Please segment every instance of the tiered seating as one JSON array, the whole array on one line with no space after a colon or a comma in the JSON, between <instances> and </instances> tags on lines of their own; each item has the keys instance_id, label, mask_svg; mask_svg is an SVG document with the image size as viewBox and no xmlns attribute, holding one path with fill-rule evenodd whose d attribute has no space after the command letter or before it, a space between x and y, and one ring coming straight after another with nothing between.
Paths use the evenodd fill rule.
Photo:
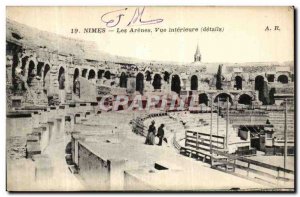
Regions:
<instances>
[{"instance_id":1,"label":"tiered seating","mask_svg":"<svg viewBox=\"0 0 300 197\"><path fill-rule=\"evenodd\" d=\"M107 112L109 113L94 114L90 114L86 117L80 120L80 122L75 124L74 129L75 132L80 132L81 134L90 135L95 135L100 136L101 134L105 135L110 134L114 134L122 132L131 130L129 123L131 118L132 117L127 114L116 112ZM116 125L116 120L118 121Z\"/></svg>"},{"instance_id":2,"label":"tiered seating","mask_svg":"<svg viewBox=\"0 0 300 197\"><path fill-rule=\"evenodd\" d=\"M273 112L269 112L269 117L268 117L270 122L274 127L274 132L273 137L276 137L276 140L284 140L284 132L285 116L283 111L271 111ZM295 131L294 126L294 111L288 111L287 116L287 135L288 141L294 141L294 135Z\"/></svg>"},{"instance_id":3,"label":"tiered seating","mask_svg":"<svg viewBox=\"0 0 300 197\"><path fill-rule=\"evenodd\" d=\"M170 139L173 137L176 131L176 140L182 148L185 146L186 131L192 131L202 133L205 135L210 135L210 125L211 113L199 113L195 114L184 111L181 112L171 112L167 114L169 115L164 114L160 115L147 115L143 120L144 129L144 133L147 133L147 129L151 123L152 120L155 120L155 125L157 129L161 124L165 124L165 136ZM228 126L229 129L228 134L229 134L228 139L228 153L233 153L238 150L239 147L250 147L250 136L247 140L243 140L238 136L238 132L230 123ZM226 120L219 115L219 129L217 134L217 114L213 112L212 123L212 127L213 135L223 138L225 138L226 134Z\"/></svg>"},{"instance_id":4,"label":"tiered seating","mask_svg":"<svg viewBox=\"0 0 300 197\"><path fill-rule=\"evenodd\" d=\"M156 130L162 124L166 125L165 126L164 129L165 133L165 137L167 138L169 144L172 140L175 132L178 140L183 139L185 134L185 130L182 124L182 123L175 119L170 117L171 116L155 116L150 118L149 118L144 121L144 124L147 130L153 119L155 122Z\"/></svg>"},{"instance_id":5,"label":"tiered seating","mask_svg":"<svg viewBox=\"0 0 300 197\"><path fill-rule=\"evenodd\" d=\"M182 114L181 119L184 123L185 121L185 126L187 130L196 131L203 133L210 134L211 114L209 113L200 113L196 114ZM247 141L241 139L238 135L238 131L230 124L228 126L229 131L228 132L229 136L228 137L229 141L228 142L228 151L231 153L235 152L238 148L239 147L251 146L250 145L250 139L245 140ZM226 133L226 120L220 116L219 117L219 128L217 133L217 113L213 113L212 120L212 134L218 136L225 137Z\"/></svg>"}]
</instances>

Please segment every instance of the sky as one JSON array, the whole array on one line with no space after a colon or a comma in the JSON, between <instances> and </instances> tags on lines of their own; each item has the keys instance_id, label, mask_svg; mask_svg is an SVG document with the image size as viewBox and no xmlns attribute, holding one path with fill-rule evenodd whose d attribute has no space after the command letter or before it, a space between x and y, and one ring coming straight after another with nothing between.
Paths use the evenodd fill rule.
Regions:
<instances>
[{"instance_id":1,"label":"sky","mask_svg":"<svg viewBox=\"0 0 300 197\"><path fill-rule=\"evenodd\" d=\"M117 28L129 30L131 27L125 27L131 20L137 7L130 7L126 10L122 7L7 7L7 18L41 30L51 32L68 37L96 42L99 50L115 55L137 58L147 60L184 62L192 62L195 51L198 43L203 62L229 62L233 63L246 62L274 62L293 61L294 57L294 31L293 10L288 7L182 7L146 7L141 20L149 20L162 19L161 23L146 25L135 25L132 28L147 28L152 30L152 33L116 33ZM171 32L160 33L154 32L155 28L168 29L177 27L187 28L218 27L223 28L224 32L205 32L169 33ZM107 28L101 17L105 15L103 20L116 19L116 13L123 13L120 23L115 28ZM106 28L106 33L97 34L83 33L84 28ZM71 33L72 28L78 28L81 33L75 34ZM122 10L107 15L103 14L117 10ZM274 26L279 26L280 31L274 31ZM268 26L272 31L264 31ZM115 31L108 33L108 29ZM138 7L140 11L143 7Z\"/></svg>"}]
</instances>

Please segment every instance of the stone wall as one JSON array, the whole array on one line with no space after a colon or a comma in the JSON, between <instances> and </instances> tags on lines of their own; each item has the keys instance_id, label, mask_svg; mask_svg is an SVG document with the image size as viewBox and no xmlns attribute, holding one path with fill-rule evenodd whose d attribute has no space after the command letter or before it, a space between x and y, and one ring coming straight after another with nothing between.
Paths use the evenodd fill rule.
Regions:
<instances>
[{"instance_id":1,"label":"stone wall","mask_svg":"<svg viewBox=\"0 0 300 197\"><path fill-rule=\"evenodd\" d=\"M42 31L8 20L7 21L7 33L6 37L7 51L6 75L7 93L7 105L8 109L13 108L11 98L14 96L22 96L22 106L32 106L39 105L56 104L75 101L76 97L74 94L74 83L80 77L85 78L84 82L90 83L89 87L96 86L108 86L114 89L125 89L129 86L136 87L136 93L151 92L161 92L161 94L172 91L176 92L193 90L198 91L216 90L216 75L218 66L223 64L222 81L222 90L226 91L245 90L255 92L256 90L255 85L257 77L261 76L266 83L276 87L276 84L283 84L278 78L282 75L287 76L287 82L283 85L287 87L293 82L293 63L289 62L280 64L268 62L262 63L244 63L240 64L224 63L204 63L200 62L192 63L171 63L155 61L142 61L131 58L125 58L117 56L108 55L97 50L95 43L66 38L61 36ZM87 98L93 97L93 93L84 89L83 87L81 96ZM63 88L59 88L59 82L63 75ZM142 91L138 88L137 84L142 84ZM274 81L271 81L270 75L274 75ZM126 80L128 85L124 85ZM136 83L135 86L130 83Z\"/></svg>"}]
</instances>

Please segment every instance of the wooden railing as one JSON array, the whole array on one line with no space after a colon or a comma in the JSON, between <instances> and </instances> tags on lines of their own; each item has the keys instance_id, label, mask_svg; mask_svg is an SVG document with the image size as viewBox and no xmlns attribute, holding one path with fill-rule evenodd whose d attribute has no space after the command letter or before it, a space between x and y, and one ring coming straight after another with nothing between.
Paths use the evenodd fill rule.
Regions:
<instances>
[{"instance_id":1,"label":"wooden railing","mask_svg":"<svg viewBox=\"0 0 300 197\"><path fill-rule=\"evenodd\" d=\"M176 136L176 131L173 136L173 145L179 152L182 148L178 142Z\"/></svg>"},{"instance_id":2,"label":"wooden railing","mask_svg":"<svg viewBox=\"0 0 300 197\"><path fill-rule=\"evenodd\" d=\"M210 134L192 131L188 131L187 129L185 136L186 136L185 146L187 147L187 146L197 149L195 150L200 149L208 151L210 151ZM225 147L225 141L224 137L215 135L212 135L212 148L224 149Z\"/></svg>"},{"instance_id":3,"label":"wooden railing","mask_svg":"<svg viewBox=\"0 0 300 197\"><path fill-rule=\"evenodd\" d=\"M294 179L294 171L280 167L257 161L251 159L236 155L232 154L228 154L225 148L225 142L224 137L220 136L213 135L211 140L212 144L210 150L210 135L205 133L190 131L186 131L186 139L185 146L181 147L176 141L176 136L174 135L173 143L176 148L177 146L180 152L190 157L194 157L203 161L211 164L211 167L220 170L225 171L229 173L234 173L240 176L244 176L246 178L255 178L268 183L278 185L284 182L292 182ZM252 148L248 150L252 155Z\"/></svg>"},{"instance_id":4,"label":"wooden railing","mask_svg":"<svg viewBox=\"0 0 300 197\"><path fill-rule=\"evenodd\" d=\"M224 159L224 157L223 156L213 155L211 151L210 150L210 135L205 133L198 132L192 131L186 131L185 138L185 145L184 147L180 147L180 153L184 154L190 157L194 157L204 162L208 162L212 165L216 165L215 161L217 161L217 159ZM224 137L215 135L212 135L212 148L223 150L225 146L225 141Z\"/></svg>"},{"instance_id":5,"label":"wooden railing","mask_svg":"<svg viewBox=\"0 0 300 197\"><path fill-rule=\"evenodd\" d=\"M212 151L214 154L223 156L227 158L226 160L222 159L214 159L214 161L224 165L220 168L217 166L212 166L215 168L223 170L227 170L229 166L232 168L232 172L236 173L240 175L243 174L240 172L236 172L237 170L238 169L245 172L247 174L243 176L245 176L251 178L257 178L273 184L278 184L282 183L279 181L288 182L293 182L294 180L294 171L280 167L257 161L247 158L239 156L229 154L219 150L213 149ZM281 175L284 173L285 177ZM251 173L254 175L250 176L250 174Z\"/></svg>"}]
</instances>

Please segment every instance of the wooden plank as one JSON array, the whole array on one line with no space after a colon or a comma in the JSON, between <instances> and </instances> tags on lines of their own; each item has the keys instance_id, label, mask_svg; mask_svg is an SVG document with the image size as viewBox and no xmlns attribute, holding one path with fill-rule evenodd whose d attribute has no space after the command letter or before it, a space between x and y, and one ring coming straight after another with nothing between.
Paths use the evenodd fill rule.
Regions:
<instances>
[{"instance_id":1,"label":"wooden plank","mask_svg":"<svg viewBox=\"0 0 300 197\"><path fill-rule=\"evenodd\" d=\"M258 166L262 167L276 171L280 171L278 170L289 173L294 174L294 171L282 168L283 167L279 167L264 163L253 160L252 160L245 158L241 157L228 154L218 150L213 149L213 151L214 153L222 155L227 157L231 159L237 159L237 160L252 164Z\"/></svg>"},{"instance_id":2,"label":"wooden plank","mask_svg":"<svg viewBox=\"0 0 300 197\"><path fill-rule=\"evenodd\" d=\"M228 165L232 165L237 168L244 170L247 170L245 171L250 172L260 175L271 178L278 180L278 179L288 181L294 181L291 179L285 178L276 176L268 173L264 172L254 169L237 164L229 162L222 160L218 160L218 162Z\"/></svg>"},{"instance_id":3,"label":"wooden plank","mask_svg":"<svg viewBox=\"0 0 300 197\"><path fill-rule=\"evenodd\" d=\"M189 131L187 129L186 133L193 133L194 134L195 133L206 136L210 136L210 134L203 133L199 132ZM221 138L225 139L223 138L225 137L215 135L212 135L212 137Z\"/></svg>"},{"instance_id":4,"label":"wooden plank","mask_svg":"<svg viewBox=\"0 0 300 197\"><path fill-rule=\"evenodd\" d=\"M197 138L195 137L190 136L186 136L186 139L192 140L196 142ZM216 143L220 145L224 145L224 142L223 142L212 140L213 143ZM198 138L198 141L206 141L210 142L210 140L205 138Z\"/></svg>"},{"instance_id":5,"label":"wooden plank","mask_svg":"<svg viewBox=\"0 0 300 197\"><path fill-rule=\"evenodd\" d=\"M191 144L191 146L195 146L196 147L200 145L201 148L201 145L207 147L207 149L211 150L210 149L210 144L208 143L201 142L194 140L186 139L186 146L190 146L188 145ZM224 147L213 145L215 144L212 144L212 148L222 149Z\"/></svg>"}]
</instances>

